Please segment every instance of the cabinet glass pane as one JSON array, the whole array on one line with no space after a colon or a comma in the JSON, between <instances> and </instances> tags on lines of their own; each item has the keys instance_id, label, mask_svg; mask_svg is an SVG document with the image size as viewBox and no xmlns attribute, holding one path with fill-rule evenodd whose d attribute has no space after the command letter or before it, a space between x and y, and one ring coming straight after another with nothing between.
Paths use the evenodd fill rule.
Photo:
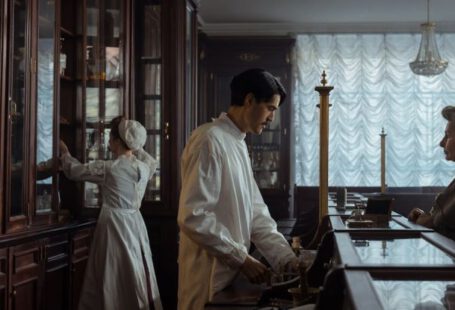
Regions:
<instances>
[{"instance_id":1,"label":"cabinet glass pane","mask_svg":"<svg viewBox=\"0 0 455 310\"><path fill-rule=\"evenodd\" d=\"M157 201L161 200L160 193L160 185L161 163L161 156L160 158L161 150L161 136L159 133L154 135L149 135L146 142L144 149L150 154L157 160L159 164L155 173L152 179L148 184L145 197L146 200L150 200Z\"/></svg>"},{"instance_id":2,"label":"cabinet glass pane","mask_svg":"<svg viewBox=\"0 0 455 310\"><path fill-rule=\"evenodd\" d=\"M161 5L144 5L144 14L143 18L144 24L144 30L148 33L144 33L143 50L142 54L144 58L153 59L157 59L161 58ZM161 1L151 1L155 3L159 3Z\"/></svg>"},{"instance_id":3,"label":"cabinet glass pane","mask_svg":"<svg viewBox=\"0 0 455 310\"><path fill-rule=\"evenodd\" d=\"M37 165L36 172L36 180L37 178L35 209L38 213L52 210L52 185L53 181L52 170L53 142L54 94L54 50L55 10L54 3L47 0L41 0L38 2L39 12L38 26L37 91L37 99L36 140L37 146L36 161Z\"/></svg>"},{"instance_id":4,"label":"cabinet glass pane","mask_svg":"<svg viewBox=\"0 0 455 310\"><path fill-rule=\"evenodd\" d=\"M143 70L144 82L143 86L144 90L144 95L147 99L147 96L153 96L160 95L161 93L161 65L159 64L149 64L145 63L143 66Z\"/></svg>"},{"instance_id":5,"label":"cabinet glass pane","mask_svg":"<svg viewBox=\"0 0 455 310\"><path fill-rule=\"evenodd\" d=\"M118 81L120 78L120 70L121 66L120 49L117 47L106 47L106 67L105 65L106 79L108 81Z\"/></svg>"},{"instance_id":6,"label":"cabinet glass pane","mask_svg":"<svg viewBox=\"0 0 455 310\"><path fill-rule=\"evenodd\" d=\"M146 129L157 130L161 129L161 100L146 100L144 101L145 107L145 125Z\"/></svg>"},{"instance_id":7,"label":"cabinet glass pane","mask_svg":"<svg viewBox=\"0 0 455 310\"><path fill-rule=\"evenodd\" d=\"M100 107L99 88L89 87L86 90L86 122L94 123L95 122L99 122Z\"/></svg>"},{"instance_id":8,"label":"cabinet glass pane","mask_svg":"<svg viewBox=\"0 0 455 310\"><path fill-rule=\"evenodd\" d=\"M86 141L86 162L98 159L110 159L111 155L108 146L110 123L113 118L123 114L123 47L120 43L125 41L122 26L122 0L87 0L86 53L85 58L86 76L85 103ZM88 207L98 207L102 204L100 190L95 184L87 184L85 188L85 202Z\"/></svg>"},{"instance_id":9,"label":"cabinet glass pane","mask_svg":"<svg viewBox=\"0 0 455 310\"><path fill-rule=\"evenodd\" d=\"M86 14L87 18L87 27L86 31L88 37L98 37L99 21L99 13L98 0L87 0L87 10Z\"/></svg>"},{"instance_id":10,"label":"cabinet glass pane","mask_svg":"<svg viewBox=\"0 0 455 310\"><path fill-rule=\"evenodd\" d=\"M120 89L116 88L106 88L105 91L105 113L104 118L105 122L110 122L110 121L121 113L121 93Z\"/></svg>"},{"instance_id":11,"label":"cabinet glass pane","mask_svg":"<svg viewBox=\"0 0 455 310\"><path fill-rule=\"evenodd\" d=\"M161 179L160 177L162 164L161 159L161 150L163 119L163 110L161 94L162 47L161 40L161 1L157 0L151 1L138 1L137 10L139 16L141 16L141 23L136 39L137 49L141 54L140 59L137 64L140 69L138 80L143 82L138 84L137 92L140 96L141 100L137 103L137 119L144 123L148 133L148 138L144 149L155 158L159 163L157 170L148 185L145 196L145 200L152 201L161 201Z\"/></svg>"},{"instance_id":12,"label":"cabinet glass pane","mask_svg":"<svg viewBox=\"0 0 455 310\"><path fill-rule=\"evenodd\" d=\"M280 159L281 137L281 130L280 109L276 110L274 119L267 128L264 129L261 135L251 135L249 148L250 152L251 160L255 178L259 187L265 189L281 188L282 186L279 175L280 173Z\"/></svg>"},{"instance_id":13,"label":"cabinet glass pane","mask_svg":"<svg viewBox=\"0 0 455 310\"><path fill-rule=\"evenodd\" d=\"M23 169L23 151L24 125L23 121L25 104L25 75L28 64L26 53L25 35L26 31L27 1L23 0L14 0L13 22L13 26L11 30L11 40L10 45L12 48L11 91L9 101L9 119L11 126L9 134L11 164L10 162L11 179L9 183L11 190L10 194L11 216L23 214L22 190L24 170Z\"/></svg>"}]
</instances>

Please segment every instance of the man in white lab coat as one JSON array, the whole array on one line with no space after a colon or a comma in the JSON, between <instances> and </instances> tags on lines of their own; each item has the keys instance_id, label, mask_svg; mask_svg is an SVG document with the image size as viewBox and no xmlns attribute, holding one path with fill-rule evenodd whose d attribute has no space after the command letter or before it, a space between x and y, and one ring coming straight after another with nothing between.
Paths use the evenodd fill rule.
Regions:
<instances>
[{"instance_id":1,"label":"man in white lab coat","mask_svg":"<svg viewBox=\"0 0 455 310\"><path fill-rule=\"evenodd\" d=\"M252 241L274 269L290 264L295 264L297 259L285 238L277 231L276 224L270 215L261 195L253 175L245 139L246 133L259 134L273 120L276 111L286 96L286 92L276 77L261 69L250 69L234 77L231 83L231 104L227 113L223 113L211 123L204 124L194 131L182 155L181 163L182 179L178 218L180 230L179 261L179 281L178 302L180 310L201 310L214 294L227 287L240 272L255 284L266 281L268 274L267 267L248 254Z\"/></svg>"}]
</instances>

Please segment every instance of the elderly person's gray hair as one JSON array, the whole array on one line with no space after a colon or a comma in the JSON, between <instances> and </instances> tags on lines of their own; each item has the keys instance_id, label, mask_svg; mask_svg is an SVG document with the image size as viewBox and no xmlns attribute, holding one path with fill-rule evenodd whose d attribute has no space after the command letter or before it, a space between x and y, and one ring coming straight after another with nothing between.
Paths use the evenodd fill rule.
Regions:
<instances>
[{"instance_id":1,"label":"elderly person's gray hair","mask_svg":"<svg viewBox=\"0 0 455 310\"><path fill-rule=\"evenodd\" d=\"M450 122L455 122L455 106L447 106L443 108L442 112L442 116L447 120Z\"/></svg>"}]
</instances>

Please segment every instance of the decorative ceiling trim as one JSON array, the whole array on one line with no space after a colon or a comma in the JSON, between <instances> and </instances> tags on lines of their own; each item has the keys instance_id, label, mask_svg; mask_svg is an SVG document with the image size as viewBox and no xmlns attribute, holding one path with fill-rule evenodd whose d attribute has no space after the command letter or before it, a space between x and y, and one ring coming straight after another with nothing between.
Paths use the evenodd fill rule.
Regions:
<instances>
[{"instance_id":1,"label":"decorative ceiling trim","mask_svg":"<svg viewBox=\"0 0 455 310\"><path fill-rule=\"evenodd\" d=\"M205 23L200 18L200 29L208 35L256 35L260 36L297 34L310 33L407 33L411 32L420 33L420 24L412 22L400 23L353 23L349 24L345 23L322 23L318 24L312 23L303 23L299 24L291 23L214 23ZM455 32L455 22L437 22L436 33L449 32Z\"/></svg>"}]
</instances>

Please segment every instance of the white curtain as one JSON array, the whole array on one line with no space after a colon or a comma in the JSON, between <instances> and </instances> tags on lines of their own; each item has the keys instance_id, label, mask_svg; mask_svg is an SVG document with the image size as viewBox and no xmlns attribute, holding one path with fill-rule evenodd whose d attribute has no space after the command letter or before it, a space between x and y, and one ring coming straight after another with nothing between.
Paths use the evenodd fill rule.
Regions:
<instances>
[{"instance_id":1,"label":"white curtain","mask_svg":"<svg viewBox=\"0 0 455 310\"><path fill-rule=\"evenodd\" d=\"M295 163L295 184L305 186L317 186L319 182L319 112L316 106L319 102L319 95L313 88L320 84L322 70L326 70L328 82L335 88L330 94L330 103L329 182L329 186L380 186L380 139L381 127L386 131L386 184L391 187L412 186L446 186L454 176L455 164L445 161L443 152L439 146L446 124L440 113L445 105L455 105L455 34L441 34L436 36L440 53L450 64L443 74L432 77L422 77L412 74L408 64L415 59L420 42L420 34L318 34L314 35L301 35L297 37L296 51L294 97Z\"/></svg>"}]
</instances>

